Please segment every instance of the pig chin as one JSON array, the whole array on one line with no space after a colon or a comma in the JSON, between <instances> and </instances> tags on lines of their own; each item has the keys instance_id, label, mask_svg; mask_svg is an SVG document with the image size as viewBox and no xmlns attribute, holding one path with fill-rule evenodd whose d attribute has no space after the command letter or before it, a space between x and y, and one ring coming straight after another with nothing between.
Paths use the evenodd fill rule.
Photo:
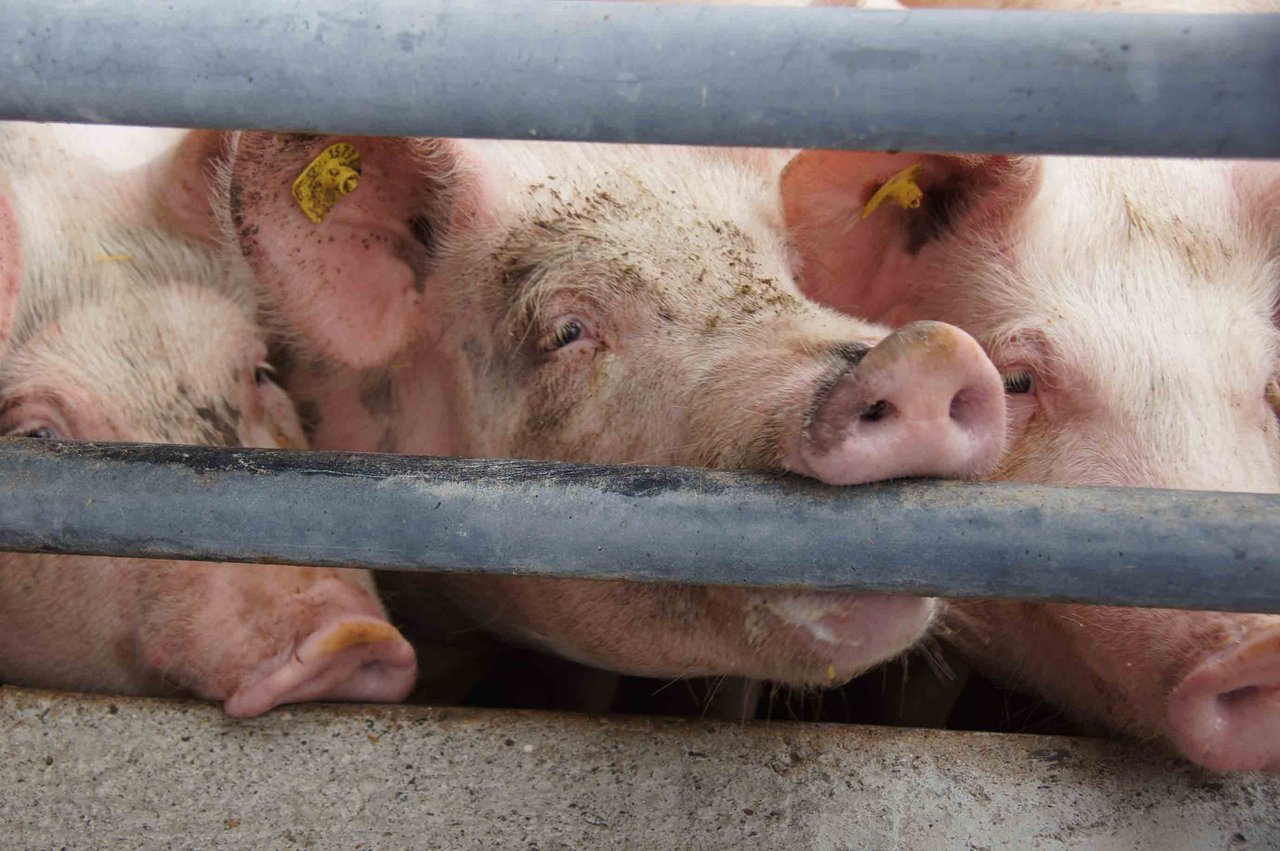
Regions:
<instances>
[{"instance_id":1,"label":"pig chin","mask_svg":"<svg viewBox=\"0 0 1280 851\"><path fill-rule=\"evenodd\" d=\"M927 630L941 607L931 598L715 586L654 585L620 580L581 580L541 577L474 577L460 575L446 578L452 598L494 630L522 643L533 644L577 662L626 674L659 678L732 675L796 686L833 686L910 648Z\"/></svg>"},{"instance_id":2,"label":"pig chin","mask_svg":"<svg viewBox=\"0 0 1280 851\"><path fill-rule=\"evenodd\" d=\"M748 635L762 643L767 642L780 649L790 646L797 651L786 668L770 678L794 686L835 685L906 651L925 635L939 612L939 602L932 598L878 595L859 595L831 592L778 592L753 595L746 623Z\"/></svg>"}]
</instances>

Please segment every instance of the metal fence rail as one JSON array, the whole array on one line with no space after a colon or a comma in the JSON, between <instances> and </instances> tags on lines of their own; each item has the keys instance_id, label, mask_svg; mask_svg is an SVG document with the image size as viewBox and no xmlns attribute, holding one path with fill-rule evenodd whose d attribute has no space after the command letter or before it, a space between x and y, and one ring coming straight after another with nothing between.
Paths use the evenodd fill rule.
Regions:
<instances>
[{"instance_id":1,"label":"metal fence rail","mask_svg":"<svg viewBox=\"0 0 1280 851\"><path fill-rule=\"evenodd\" d=\"M717 7L510 0L417 0L321 2L193 0L166 4L101 0L6 0L0 36L0 118L242 129L318 130L349 133L767 146L1121 155L1280 157L1280 15L1099 15L957 11L873 12L845 9Z\"/></svg>"},{"instance_id":2,"label":"metal fence rail","mask_svg":"<svg viewBox=\"0 0 1280 851\"><path fill-rule=\"evenodd\" d=\"M729 584L791 585L867 591L1280 612L1280 495L924 482L833 488L791 477L658 467L608 467L540 462L444 459L365 454L51 442L0 439L0 477L10 494L0 505L0 550L460 571Z\"/></svg>"}]
</instances>

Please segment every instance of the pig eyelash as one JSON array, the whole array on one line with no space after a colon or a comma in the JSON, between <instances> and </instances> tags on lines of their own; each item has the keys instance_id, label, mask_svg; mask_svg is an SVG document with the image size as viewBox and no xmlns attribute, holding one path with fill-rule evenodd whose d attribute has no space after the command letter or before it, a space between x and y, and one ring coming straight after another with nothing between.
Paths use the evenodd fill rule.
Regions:
<instances>
[{"instance_id":1,"label":"pig eyelash","mask_svg":"<svg viewBox=\"0 0 1280 851\"><path fill-rule=\"evenodd\" d=\"M1021 369L1008 372L1002 376L1005 392L1010 395L1023 395L1031 393L1035 387L1034 374L1029 370Z\"/></svg>"},{"instance_id":2,"label":"pig eyelash","mask_svg":"<svg viewBox=\"0 0 1280 851\"><path fill-rule=\"evenodd\" d=\"M577 344L594 348L597 342L588 325L584 320L575 315L567 315L557 319L554 324L554 330L539 341L539 347L544 351L553 352L569 348Z\"/></svg>"},{"instance_id":3,"label":"pig eyelash","mask_svg":"<svg viewBox=\"0 0 1280 851\"><path fill-rule=\"evenodd\" d=\"M27 423L9 432L4 435L8 437L26 438L48 440L58 439L59 435L54 428L46 424L40 423Z\"/></svg>"},{"instance_id":4,"label":"pig eyelash","mask_svg":"<svg viewBox=\"0 0 1280 851\"><path fill-rule=\"evenodd\" d=\"M1280 418L1280 378L1272 378L1268 384L1264 395L1267 403L1276 416Z\"/></svg>"},{"instance_id":5,"label":"pig eyelash","mask_svg":"<svg viewBox=\"0 0 1280 851\"><path fill-rule=\"evenodd\" d=\"M263 386L268 383L273 381L277 372L274 367L268 363L262 362L255 367L254 374L255 383L259 386Z\"/></svg>"}]
</instances>

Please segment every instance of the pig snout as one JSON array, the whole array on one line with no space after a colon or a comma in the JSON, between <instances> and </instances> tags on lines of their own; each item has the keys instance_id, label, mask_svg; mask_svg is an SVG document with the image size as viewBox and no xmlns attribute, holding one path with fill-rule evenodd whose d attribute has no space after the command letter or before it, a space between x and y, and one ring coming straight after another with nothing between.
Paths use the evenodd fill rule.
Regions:
<instances>
[{"instance_id":1,"label":"pig snout","mask_svg":"<svg viewBox=\"0 0 1280 851\"><path fill-rule=\"evenodd\" d=\"M237 565L198 565L199 579L191 569L175 570L172 582L206 582L211 595L190 593L205 604L187 618L186 601L171 593L158 628L148 635L144 651L156 668L186 673L193 691L213 700L225 700L225 710L234 717L253 717L283 704L317 701L400 702L414 686L417 669L414 649L387 619L368 576L357 571L273 566L268 570Z\"/></svg>"},{"instance_id":2,"label":"pig snout","mask_svg":"<svg viewBox=\"0 0 1280 851\"><path fill-rule=\"evenodd\" d=\"M1168 717L1171 737L1178 748L1190 758L1210 769L1223 771L1252 770L1280 771L1280 626L1274 626L1248 637L1242 643L1213 655L1193 669L1174 690L1169 700Z\"/></svg>"},{"instance_id":3,"label":"pig snout","mask_svg":"<svg viewBox=\"0 0 1280 851\"><path fill-rule=\"evenodd\" d=\"M1003 449L1005 433L1005 407L1002 379L975 339L956 327L936 322L917 322L900 328L869 351L820 396L809 423L791 450L791 469L838 486L909 476L979 477L994 470Z\"/></svg>"}]
</instances>

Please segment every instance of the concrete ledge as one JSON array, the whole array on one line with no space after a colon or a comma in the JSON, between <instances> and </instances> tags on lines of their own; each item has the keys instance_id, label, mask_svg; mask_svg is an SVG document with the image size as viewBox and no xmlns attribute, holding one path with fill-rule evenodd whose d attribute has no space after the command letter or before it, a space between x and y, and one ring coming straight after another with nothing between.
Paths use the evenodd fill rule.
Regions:
<instances>
[{"instance_id":1,"label":"concrete ledge","mask_svg":"<svg viewBox=\"0 0 1280 851\"><path fill-rule=\"evenodd\" d=\"M0 688L3 766L0 770L0 831L8 848L565 848L1100 848L1147 849L1280 847L1280 778L1261 775L1210 775L1150 746L1094 740L774 722L738 724L692 720L585 716L420 707L314 706L278 710L253 722L234 721L205 703L78 696Z\"/></svg>"}]
</instances>

